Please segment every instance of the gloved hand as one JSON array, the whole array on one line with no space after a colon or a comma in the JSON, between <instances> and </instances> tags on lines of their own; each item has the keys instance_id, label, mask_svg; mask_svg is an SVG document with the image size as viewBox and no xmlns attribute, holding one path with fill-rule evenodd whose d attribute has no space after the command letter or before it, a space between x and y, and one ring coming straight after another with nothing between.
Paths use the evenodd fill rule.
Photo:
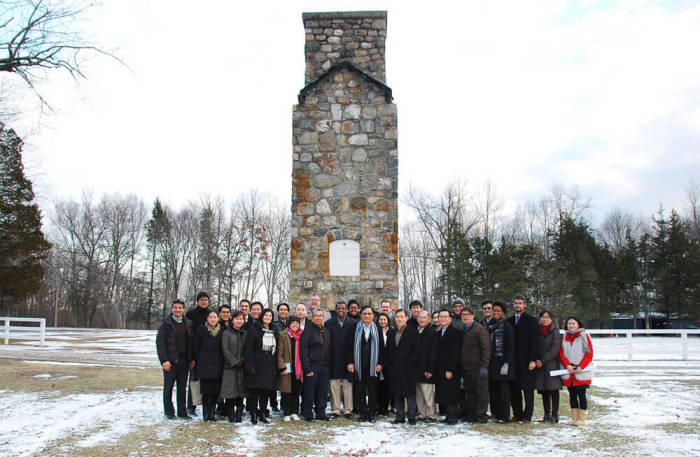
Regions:
<instances>
[{"instance_id":1,"label":"gloved hand","mask_svg":"<svg viewBox=\"0 0 700 457\"><path fill-rule=\"evenodd\" d=\"M505 376L508 374L508 364L507 362L503 364L500 370L500 375Z\"/></svg>"},{"instance_id":2,"label":"gloved hand","mask_svg":"<svg viewBox=\"0 0 700 457\"><path fill-rule=\"evenodd\" d=\"M488 369L485 367L481 367L480 366L478 378L482 380L487 379L488 375Z\"/></svg>"}]
</instances>

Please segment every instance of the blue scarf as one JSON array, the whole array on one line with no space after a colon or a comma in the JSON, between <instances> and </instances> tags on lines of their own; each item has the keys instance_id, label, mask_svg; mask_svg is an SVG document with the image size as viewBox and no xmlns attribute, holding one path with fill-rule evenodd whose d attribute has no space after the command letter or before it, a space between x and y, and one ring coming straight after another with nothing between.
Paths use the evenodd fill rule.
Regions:
<instances>
[{"instance_id":1,"label":"blue scarf","mask_svg":"<svg viewBox=\"0 0 700 457\"><path fill-rule=\"evenodd\" d=\"M365 327L364 323L360 322L356 326L354 342L354 360L355 370L358 380L362 379L361 347ZM378 360L378 356L379 340L377 327L373 321L368 328L370 328L371 348L369 369L371 377L377 377L376 368Z\"/></svg>"}]
</instances>

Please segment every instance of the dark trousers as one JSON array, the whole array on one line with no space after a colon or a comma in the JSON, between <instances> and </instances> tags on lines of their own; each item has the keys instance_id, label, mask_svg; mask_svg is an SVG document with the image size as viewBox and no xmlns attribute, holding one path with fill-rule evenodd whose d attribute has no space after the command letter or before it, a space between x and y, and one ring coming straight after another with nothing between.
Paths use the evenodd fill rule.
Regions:
<instances>
[{"instance_id":1,"label":"dark trousers","mask_svg":"<svg viewBox=\"0 0 700 457\"><path fill-rule=\"evenodd\" d=\"M176 393L177 411L177 415L182 417L187 415L186 406L186 390L188 371L188 364L185 359L181 359L172 365L170 371L163 370L164 379L163 398L164 411L166 415L175 415L172 397L173 386L177 383Z\"/></svg>"},{"instance_id":2,"label":"dark trousers","mask_svg":"<svg viewBox=\"0 0 700 457\"><path fill-rule=\"evenodd\" d=\"M305 376L303 384L303 396L302 413L306 419L313 419L312 407L317 418L325 417L325 411L327 403L329 384L329 371L327 366L325 367L310 367L309 371L313 372L313 376Z\"/></svg>"},{"instance_id":3,"label":"dark trousers","mask_svg":"<svg viewBox=\"0 0 700 457\"><path fill-rule=\"evenodd\" d=\"M192 392L190 387L188 385L187 390L187 409L192 411L196 409L196 407L193 403L192 398ZM190 383L197 380L194 370L192 370L188 372L189 378Z\"/></svg>"},{"instance_id":4,"label":"dark trousers","mask_svg":"<svg viewBox=\"0 0 700 457\"><path fill-rule=\"evenodd\" d=\"M299 407L300 395L302 383L294 377L291 382L291 393L281 393L281 403L284 416L288 416L299 413Z\"/></svg>"},{"instance_id":5,"label":"dark trousers","mask_svg":"<svg viewBox=\"0 0 700 457\"><path fill-rule=\"evenodd\" d=\"M271 394L269 400L270 407L274 410L274 409L278 409L278 401L277 390L275 390L271 392Z\"/></svg>"},{"instance_id":6,"label":"dark trousers","mask_svg":"<svg viewBox=\"0 0 700 457\"><path fill-rule=\"evenodd\" d=\"M384 415L388 414L390 401L392 397L389 392L389 381L385 378L384 380L378 381L377 386L377 414Z\"/></svg>"},{"instance_id":7,"label":"dark trousers","mask_svg":"<svg viewBox=\"0 0 700 457\"><path fill-rule=\"evenodd\" d=\"M353 402L357 404L359 414L372 417L376 415L378 400L378 377L373 377L363 374L363 378L355 383L358 385L357 390L358 395L356 401L353 397Z\"/></svg>"},{"instance_id":8,"label":"dark trousers","mask_svg":"<svg viewBox=\"0 0 700 457\"><path fill-rule=\"evenodd\" d=\"M267 407L268 400L270 395L270 390L254 389L248 389L248 395L246 401L247 407L252 414L255 410L261 414L262 414Z\"/></svg>"},{"instance_id":9,"label":"dark trousers","mask_svg":"<svg viewBox=\"0 0 700 457\"><path fill-rule=\"evenodd\" d=\"M510 381L489 380L489 393L491 397L492 413L495 416L496 420L502 420L506 421L510 418L508 416L510 405L510 394L511 390Z\"/></svg>"},{"instance_id":10,"label":"dark trousers","mask_svg":"<svg viewBox=\"0 0 700 457\"><path fill-rule=\"evenodd\" d=\"M521 389L517 380L512 382L511 389L511 405L514 418L519 421L524 419L531 420L534 409L534 389ZM523 396L525 403L525 407L523 410Z\"/></svg>"},{"instance_id":11,"label":"dark trousers","mask_svg":"<svg viewBox=\"0 0 700 457\"><path fill-rule=\"evenodd\" d=\"M475 420L481 418L486 418L486 412L488 407L489 393L488 378L479 379L479 369L477 369L465 371L462 374L465 389L464 404L464 417L469 420Z\"/></svg>"},{"instance_id":12,"label":"dark trousers","mask_svg":"<svg viewBox=\"0 0 700 457\"><path fill-rule=\"evenodd\" d=\"M553 391L541 391L543 407L545 416L558 415L560 396L558 389Z\"/></svg>"},{"instance_id":13,"label":"dark trousers","mask_svg":"<svg viewBox=\"0 0 700 457\"><path fill-rule=\"evenodd\" d=\"M586 386L579 386L577 387L567 387L570 397L570 408L578 408L583 410L587 410Z\"/></svg>"},{"instance_id":14,"label":"dark trousers","mask_svg":"<svg viewBox=\"0 0 700 457\"><path fill-rule=\"evenodd\" d=\"M414 394L406 397L400 396L394 396L394 405L396 412L395 419L399 421L405 420L407 414L409 420L415 420L416 416L417 407L416 400L416 395Z\"/></svg>"}]
</instances>

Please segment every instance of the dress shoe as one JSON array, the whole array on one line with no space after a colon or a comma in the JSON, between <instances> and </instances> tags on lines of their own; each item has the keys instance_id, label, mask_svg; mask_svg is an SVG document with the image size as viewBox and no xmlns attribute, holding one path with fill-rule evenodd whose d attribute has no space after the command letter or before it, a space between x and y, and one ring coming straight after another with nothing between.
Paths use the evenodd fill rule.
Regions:
<instances>
[{"instance_id":1,"label":"dress shoe","mask_svg":"<svg viewBox=\"0 0 700 457\"><path fill-rule=\"evenodd\" d=\"M405 423L405 420L403 419L395 419L390 423L395 424L401 424Z\"/></svg>"},{"instance_id":2,"label":"dress shoe","mask_svg":"<svg viewBox=\"0 0 700 457\"><path fill-rule=\"evenodd\" d=\"M408 424L412 425L416 425L417 422L416 419L408 419Z\"/></svg>"}]
</instances>

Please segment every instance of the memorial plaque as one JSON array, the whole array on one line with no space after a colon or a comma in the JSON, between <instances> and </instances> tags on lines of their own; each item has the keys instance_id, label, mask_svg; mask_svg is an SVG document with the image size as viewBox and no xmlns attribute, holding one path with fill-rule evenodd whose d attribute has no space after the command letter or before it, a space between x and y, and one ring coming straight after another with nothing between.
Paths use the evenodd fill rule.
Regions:
<instances>
[{"instance_id":1,"label":"memorial plaque","mask_svg":"<svg viewBox=\"0 0 700 457\"><path fill-rule=\"evenodd\" d=\"M331 276L360 276L360 247L359 243L352 240L338 240L330 243L329 252L329 270Z\"/></svg>"}]
</instances>

